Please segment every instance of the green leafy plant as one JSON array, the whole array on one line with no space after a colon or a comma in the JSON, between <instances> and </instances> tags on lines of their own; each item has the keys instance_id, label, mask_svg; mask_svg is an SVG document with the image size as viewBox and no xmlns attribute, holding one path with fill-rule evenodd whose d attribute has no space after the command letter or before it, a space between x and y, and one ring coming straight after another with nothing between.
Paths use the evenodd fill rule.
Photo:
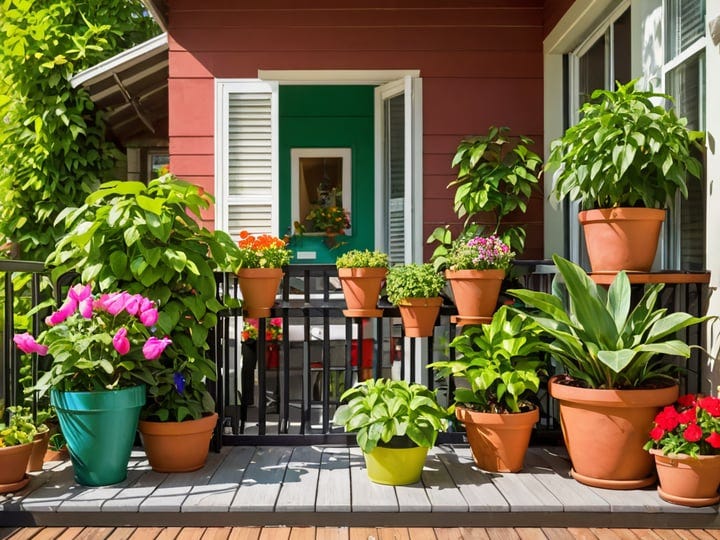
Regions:
<instances>
[{"instance_id":1,"label":"green leafy plant","mask_svg":"<svg viewBox=\"0 0 720 540\"><path fill-rule=\"evenodd\" d=\"M390 302L397 305L405 298L426 298L437 297L445 284L445 278L435 270L431 264L425 263L423 264L411 264L394 266L389 270L386 280L386 291Z\"/></svg>"},{"instance_id":2,"label":"green leafy plant","mask_svg":"<svg viewBox=\"0 0 720 540\"><path fill-rule=\"evenodd\" d=\"M475 410L492 413L515 413L534 409L540 382L539 373L546 371L543 355L543 343L539 336L539 328L520 313L510 318L508 308L503 306L494 315L490 324L464 326L462 333L449 344L456 349L458 356L455 360L433 362L427 367L436 368L443 377L453 376L466 380L470 387L458 387L455 391L455 402Z\"/></svg>"},{"instance_id":3,"label":"green leafy plant","mask_svg":"<svg viewBox=\"0 0 720 540\"><path fill-rule=\"evenodd\" d=\"M563 137L553 142L546 167L548 171L558 170L554 191L558 199L566 197L580 201L583 209L644 206L649 208L671 207L678 190L686 199L688 194L686 183L689 175L700 178L702 166L691 153L692 145L702 138L702 133L690 131L686 128L686 120L678 118L673 109L667 109L656 101L672 101L671 96L636 89L637 79L614 90L596 90L580 110L581 120L566 131Z\"/></svg>"},{"instance_id":4,"label":"green leafy plant","mask_svg":"<svg viewBox=\"0 0 720 540\"><path fill-rule=\"evenodd\" d=\"M438 432L445 429L447 417L453 412L438 405L435 392L420 384L410 384L405 381L398 381L383 379L369 379L343 393L340 400L346 403L338 407L333 419L335 425L343 426L346 432L357 432L357 442L363 452L370 453L377 446L404 447L418 446L430 448L435 444Z\"/></svg>"},{"instance_id":5,"label":"green leafy plant","mask_svg":"<svg viewBox=\"0 0 720 540\"><path fill-rule=\"evenodd\" d=\"M64 436L60 433L55 433L50 436L48 444L48 449L58 452L66 448L66 441Z\"/></svg>"},{"instance_id":6,"label":"green leafy plant","mask_svg":"<svg viewBox=\"0 0 720 540\"><path fill-rule=\"evenodd\" d=\"M131 295L124 291L93 298L90 286L76 285L70 289L63 306L45 320L50 327L39 335L37 341L28 333L16 334L13 341L25 353L49 354L53 357L51 367L39 378L36 388L42 396L51 388L63 391L92 391L116 389L143 383L150 385L154 384L152 361L158 359L171 341L165 337L159 338L151 336L151 328L157 323L158 313L154 303L140 294Z\"/></svg>"},{"instance_id":7,"label":"green leafy plant","mask_svg":"<svg viewBox=\"0 0 720 540\"><path fill-rule=\"evenodd\" d=\"M23 414L22 407L7 407L11 414L8 424L4 425L0 424L0 448L5 447L15 446L32 442L37 432L35 425L30 420L27 414Z\"/></svg>"},{"instance_id":8,"label":"green leafy plant","mask_svg":"<svg viewBox=\"0 0 720 540\"><path fill-rule=\"evenodd\" d=\"M342 233L345 229L350 228L350 222L347 212L344 208L337 206L317 206L312 208L306 217L305 220L311 223L312 227L315 232Z\"/></svg>"},{"instance_id":9,"label":"green leafy plant","mask_svg":"<svg viewBox=\"0 0 720 540\"><path fill-rule=\"evenodd\" d=\"M280 268L289 264L292 256L291 252L284 240L274 236L266 234L256 236L251 234L244 230L240 232L239 249L232 265L235 270L243 268Z\"/></svg>"},{"instance_id":10,"label":"green leafy plant","mask_svg":"<svg viewBox=\"0 0 720 540\"><path fill-rule=\"evenodd\" d=\"M683 312L667 313L667 309L654 309L663 284L650 285L632 310L630 281L624 271L617 274L608 290L594 283L582 268L555 254L553 259L562 277L562 283L556 278L553 282L553 294L517 289L508 292L538 312L530 311L527 316L536 323L550 340L546 348L577 383L592 388L631 388L671 381L675 366L662 359L661 355L690 356L690 346L675 337L679 330L706 321L708 317L698 318Z\"/></svg>"},{"instance_id":11,"label":"green leafy plant","mask_svg":"<svg viewBox=\"0 0 720 540\"><path fill-rule=\"evenodd\" d=\"M103 113L97 109L85 90L72 88L72 76L161 32L139 0L47 0L43 2L9 0L3 3L0 21L0 110L0 190L3 194L0 204L0 246L13 246L16 250L13 256L30 260L43 260L63 233L63 226L54 219L63 208L79 205L110 171L121 155L115 145L107 139Z\"/></svg>"},{"instance_id":12,"label":"green leafy plant","mask_svg":"<svg viewBox=\"0 0 720 540\"><path fill-rule=\"evenodd\" d=\"M525 136L511 137L507 127L490 127L488 134L463 139L457 149L451 165L458 168L457 178L448 184L448 188L455 188L454 209L459 219L464 219L464 234L459 237L467 240L471 236L482 234L486 236L498 235L517 252L522 252L526 234L522 226L502 227L502 220L517 209L524 213L533 190L537 187L542 170L542 159L528 148L534 142ZM428 243L440 242L431 259L446 255L452 243L452 233L448 227L437 227L428 239ZM495 220L486 227L472 221L481 213Z\"/></svg>"},{"instance_id":13,"label":"green leafy plant","mask_svg":"<svg viewBox=\"0 0 720 540\"><path fill-rule=\"evenodd\" d=\"M644 447L647 451L654 448L662 450L663 455L674 454L687 454L694 457L701 455L720 455L720 398L691 394L687 394L679 397L675 404L665 407L655 418L650 434L651 438Z\"/></svg>"},{"instance_id":14,"label":"green leafy plant","mask_svg":"<svg viewBox=\"0 0 720 540\"><path fill-rule=\"evenodd\" d=\"M68 209L60 215L68 231L47 261L54 279L70 271L80 270L80 279L102 291L123 289L132 294L140 293L156 302L159 315L156 325L158 335L168 336L173 342L165 351L161 365L168 373L157 373L157 380L165 381L161 386L148 386L148 402L142 414L145 418L165 421L199 417L214 410L213 400L206 387L206 381L216 379L214 363L207 357L207 335L217 322L216 313L224 307L216 298L215 270L234 271L238 248L233 240L223 231L210 231L199 225L202 210L209 207L213 199L197 187L167 174L151 181L146 185L139 182L110 182L102 185L81 207ZM174 384L176 372L185 381L180 395Z\"/></svg>"},{"instance_id":15,"label":"green leafy plant","mask_svg":"<svg viewBox=\"0 0 720 540\"><path fill-rule=\"evenodd\" d=\"M351 250L337 257L336 264L336 268L388 268L389 263L387 254L379 251L371 251L367 250Z\"/></svg>"}]
</instances>

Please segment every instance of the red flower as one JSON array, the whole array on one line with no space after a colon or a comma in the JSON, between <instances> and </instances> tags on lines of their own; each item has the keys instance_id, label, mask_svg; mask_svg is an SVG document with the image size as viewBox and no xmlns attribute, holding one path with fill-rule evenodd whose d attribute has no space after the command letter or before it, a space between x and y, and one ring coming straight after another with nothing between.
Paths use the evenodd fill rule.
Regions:
<instances>
[{"instance_id":1,"label":"red flower","mask_svg":"<svg viewBox=\"0 0 720 540\"><path fill-rule=\"evenodd\" d=\"M695 405L695 401L696 397L694 394L688 394L681 396L677 399L677 403L683 408L687 407L691 407Z\"/></svg>"},{"instance_id":2,"label":"red flower","mask_svg":"<svg viewBox=\"0 0 720 540\"><path fill-rule=\"evenodd\" d=\"M683 434L684 439L689 442L695 442L699 441L702 437L702 430L699 425L695 423L692 423L688 425Z\"/></svg>"},{"instance_id":3,"label":"red flower","mask_svg":"<svg viewBox=\"0 0 720 540\"><path fill-rule=\"evenodd\" d=\"M709 445L716 449L720 448L720 435L716 432L712 432L705 440Z\"/></svg>"},{"instance_id":4,"label":"red flower","mask_svg":"<svg viewBox=\"0 0 720 540\"><path fill-rule=\"evenodd\" d=\"M678 418L680 424L687 424L696 422L697 418L696 413L696 408L692 408L688 409L679 414Z\"/></svg>"},{"instance_id":5,"label":"red flower","mask_svg":"<svg viewBox=\"0 0 720 540\"><path fill-rule=\"evenodd\" d=\"M705 410L714 417L720 416L720 399L713 397L708 396L698 399L698 404L701 408Z\"/></svg>"},{"instance_id":6,"label":"red flower","mask_svg":"<svg viewBox=\"0 0 720 540\"><path fill-rule=\"evenodd\" d=\"M667 431L671 431L677 427L680 422L680 418L678 413L673 406L667 406L655 417L655 423L660 427Z\"/></svg>"},{"instance_id":7,"label":"red flower","mask_svg":"<svg viewBox=\"0 0 720 540\"><path fill-rule=\"evenodd\" d=\"M664 435L666 431L659 427L656 427L652 429L650 433L650 437L655 441L659 441Z\"/></svg>"}]
</instances>

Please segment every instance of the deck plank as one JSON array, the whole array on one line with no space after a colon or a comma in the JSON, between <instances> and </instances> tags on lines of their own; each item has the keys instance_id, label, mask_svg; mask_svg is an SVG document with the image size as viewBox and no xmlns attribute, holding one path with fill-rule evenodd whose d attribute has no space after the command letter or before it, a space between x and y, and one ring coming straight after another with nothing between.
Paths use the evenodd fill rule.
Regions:
<instances>
[{"instance_id":1,"label":"deck plank","mask_svg":"<svg viewBox=\"0 0 720 540\"><path fill-rule=\"evenodd\" d=\"M315 505L315 512L350 512L351 506L350 459L348 448L325 448L323 451L318 481Z\"/></svg>"},{"instance_id":2,"label":"deck plank","mask_svg":"<svg viewBox=\"0 0 720 540\"><path fill-rule=\"evenodd\" d=\"M348 527L316 527L316 540L349 540L349 531Z\"/></svg>"},{"instance_id":3,"label":"deck plank","mask_svg":"<svg viewBox=\"0 0 720 540\"><path fill-rule=\"evenodd\" d=\"M378 540L379 533L377 528L369 527L351 527L349 530L349 540ZM432 539L434 540L434 534Z\"/></svg>"},{"instance_id":4,"label":"deck plank","mask_svg":"<svg viewBox=\"0 0 720 540\"><path fill-rule=\"evenodd\" d=\"M258 540L261 531L261 527L232 527L228 540Z\"/></svg>"},{"instance_id":5,"label":"deck plank","mask_svg":"<svg viewBox=\"0 0 720 540\"><path fill-rule=\"evenodd\" d=\"M58 512L89 511L98 511L106 501L113 498L123 490L136 482L145 471L137 469L130 469L128 473L126 480L117 484L111 486L87 487L81 490L71 498L61 502L57 509Z\"/></svg>"},{"instance_id":6,"label":"deck plank","mask_svg":"<svg viewBox=\"0 0 720 540\"><path fill-rule=\"evenodd\" d=\"M409 532L407 528L399 528L383 527L378 529L379 535L379 540L410 540Z\"/></svg>"},{"instance_id":7,"label":"deck plank","mask_svg":"<svg viewBox=\"0 0 720 540\"><path fill-rule=\"evenodd\" d=\"M371 482L367 475L367 471L360 448L350 448L350 466L352 501L352 512L398 512L398 503L395 490L392 486L378 484Z\"/></svg>"},{"instance_id":8,"label":"deck plank","mask_svg":"<svg viewBox=\"0 0 720 540\"><path fill-rule=\"evenodd\" d=\"M160 483L139 505L139 512L180 512L185 500L195 486L202 486L207 484L222 461L223 454L211 452L208 456L205 466L198 470L190 472L168 474Z\"/></svg>"},{"instance_id":9,"label":"deck plank","mask_svg":"<svg viewBox=\"0 0 720 540\"><path fill-rule=\"evenodd\" d=\"M467 455L461 456L453 450L448 450L439 454L440 458L458 489L468 505L469 511L474 512L480 511L485 512L498 512L509 511L510 507L508 503L493 483L489 475L476 467L472 458Z\"/></svg>"},{"instance_id":10,"label":"deck plank","mask_svg":"<svg viewBox=\"0 0 720 540\"><path fill-rule=\"evenodd\" d=\"M422 474L422 480L425 487L425 491L432 507L432 512L468 512L468 504L453 480L450 474L437 454L443 451L434 448L428 454L425 468Z\"/></svg>"},{"instance_id":11,"label":"deck plank","mask_svg":"<svg viewBox=\"0 0 720 540\"><path fill-rule=\"evenodd\" d=\"M294 448L288 463L274 511L285 512L283 511L310 512L315 510L318 487L318 480L322 457L322 449L314 446L307 446Z\"/></svg>"},{"instance_id":12,"label":"deck plank","mask_svg":"<svg viewBox=\"0 0 720 540\"><path fill-rule=\"evenodd\" d=\"M284 447L258 447L255 452L246 470L239 488L230 506L230 511L273 511L276 503L287 464L292 452L292 448Z\"/></svg>"},{"instance_id":13,"label":"deck plank","mask_svg":"<svg viewBox=\"0 0 720 540\"><path fill-rule=\"evenodd\" d=\"M316 536L316 527L293 527L291 530L289 540L315 540Z\"/></svg>"},{"instance_id":14,"label":"deck plank","mask_svg":"<svg viewBox=\"0 0 720 540\"><path fill-rule=\"evenodd\" d=\"M63 466L44 473L48 475L47 481L41 485L37 490L29 491L30 485L16 495L20 498L17 502L20 508L25 511L35 511L54 512L62 502L66 501L80 493L84 488L75 483L74 478L74 471L69 461ZM6 510L14 507L13 500L5 505Z\"/></svg>"},{"instance_id":15,"label":"deck plank","mask_svg":"<svg viewBox=\"0 0 720 540\"><path fill-rule=\"evenodd\" d=\"M432 505L424 488L422 481L413 484L400 486L395 486L396 495L400 512L428 512L432 511Z\"/></svg>"},{"instance_id":16,"label":"deck plank","mask_svg":"<svg viewBox=\"0 0 720 540\"><path fill-rule=\"evenodd\" d=\"M222 461L206 485L193 486L189 494L183 503L182 512L227 512L236 494L246 470L255 451L253 447L232 447L222 449Z\"/></svg>"}]
</instances>

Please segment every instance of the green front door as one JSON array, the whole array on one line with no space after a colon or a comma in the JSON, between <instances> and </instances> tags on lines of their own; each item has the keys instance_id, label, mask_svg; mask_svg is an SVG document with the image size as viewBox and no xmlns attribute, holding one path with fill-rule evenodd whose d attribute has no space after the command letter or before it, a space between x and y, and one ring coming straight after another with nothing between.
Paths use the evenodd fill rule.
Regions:
<instances>
[{"instance_id":1,"label":"green front door","mask_svg":"<svg viewBox=\"0 0 720 540\"><path fill-rule=\"evenodd\" d=\"M337 155L350 156L349 176L347 204L342 203L340 182L328 191L337 196L338 205L344 205L349 212L351 223L350 235L337 238L335 247L325 236L307 235L293 237L291 243L295 263L333 263L339 254L350 249L373 249L375 236L374 183L374 91L371 85L344 86L338 85L285 85L279 87L279 146L280 232L293 233L293 220L303 221L309 206L316 206L327 193L319 195L321 190L315 185L310 189L301 173L292 174L293 169L291 155L310 149L327 149L328 158L322 158L323 152L304 152L322 157L311 158L331 185L338 173L338 162L344 158L332 157Z\"/></svg>"}]
</instances>

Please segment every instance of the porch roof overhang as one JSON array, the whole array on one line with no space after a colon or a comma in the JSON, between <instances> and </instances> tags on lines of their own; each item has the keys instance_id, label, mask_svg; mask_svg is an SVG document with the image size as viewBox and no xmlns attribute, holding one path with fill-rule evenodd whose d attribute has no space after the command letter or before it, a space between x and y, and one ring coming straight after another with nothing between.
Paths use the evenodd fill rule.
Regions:
<instances>
[{"instance_id":1,"label":"porch roof overhang","mask_svg":"<svg viewBox=\"0 0 720 540\"><path fill-rule=\"evenodd\" d=\"M77 74L70 80L74 89L81 86L87 90L95 104L108 112L108 125L119 142L126 145L128 141L140 138L166 138L166 130L168 115L168 35L164 33Z\"/></svg>"}]
</instances>

